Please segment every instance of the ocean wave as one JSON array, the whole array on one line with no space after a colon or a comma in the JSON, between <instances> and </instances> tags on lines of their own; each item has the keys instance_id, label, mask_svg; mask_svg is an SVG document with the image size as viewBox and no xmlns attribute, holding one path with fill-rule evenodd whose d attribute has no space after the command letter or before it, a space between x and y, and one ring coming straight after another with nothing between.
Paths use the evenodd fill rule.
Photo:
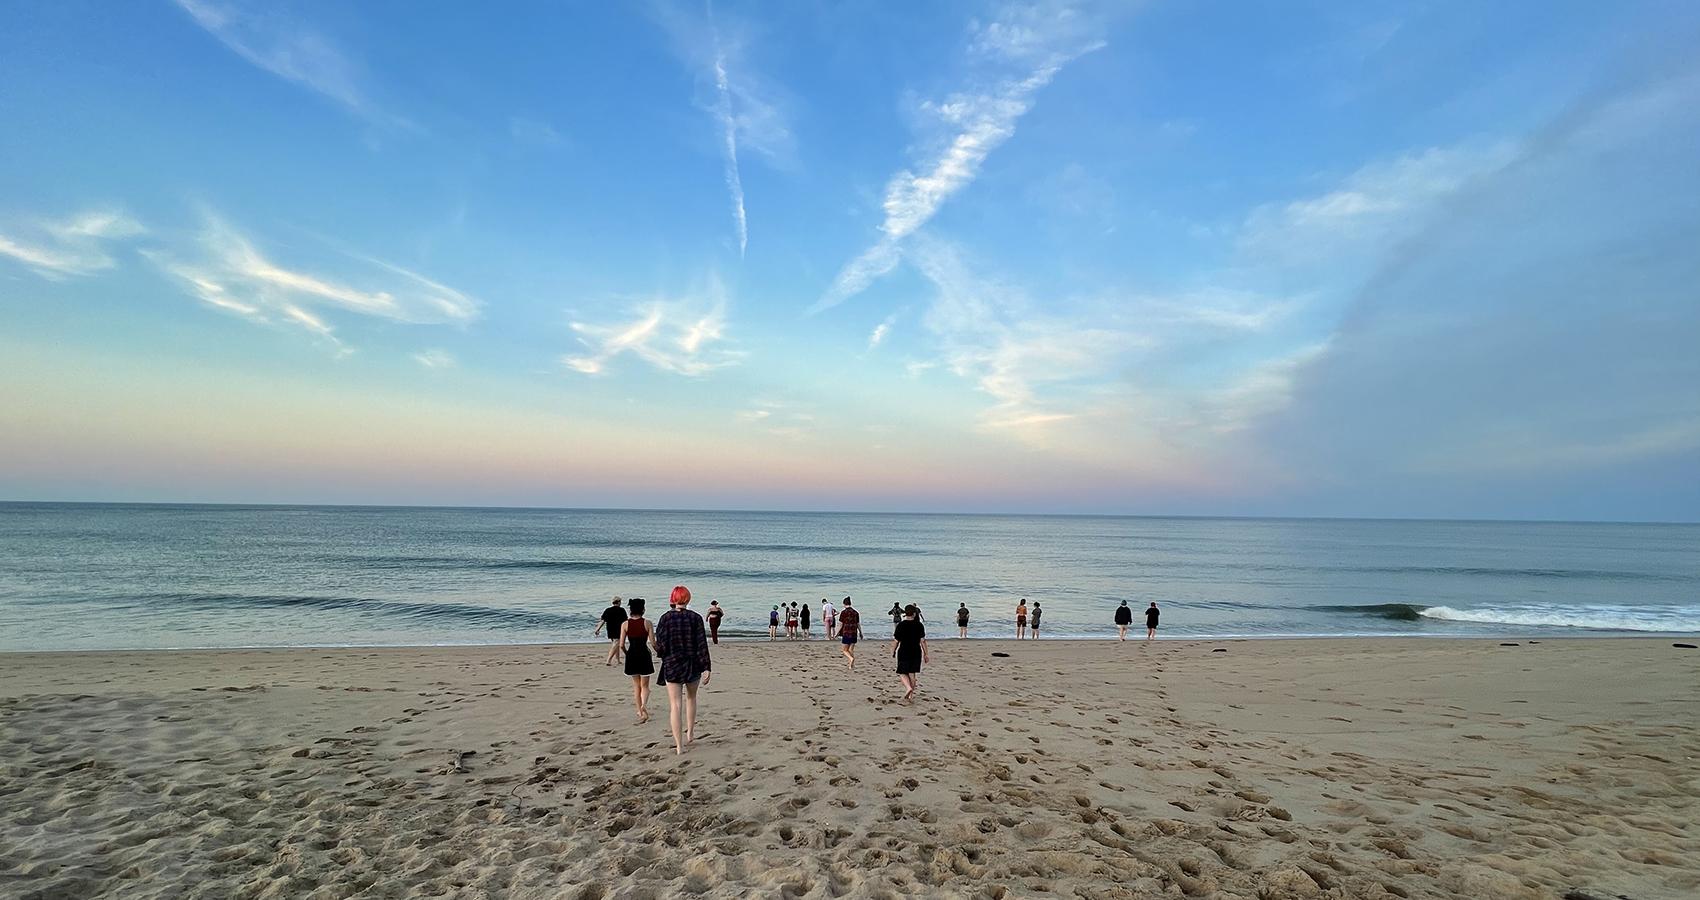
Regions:
<instances>
[{"instance_id":1,"label":"ocean wave","mask_svg":"<svg viewBox=\"0 0 1700 900\"><path fill-rule=\"evenodd\" d=\"M338 596L211 593L156 593L121 596L109 599L154 606L192 606L242 610L262 608L333 610L419 622L449 622L487 628L545 627L556 628L581 628L595 623L592 615L569 615L547 612L452 603L435 603Z\"/></svg>"},{"instance_id":2,"label":"ocean wave","mask_svg":"<svg viewBox=\"0 0 1700 900\"><path fill-rule=\"evenodd\" d=\"M1397 603L1349 605L1325 605L1305 607L1310 610L1328 612L1343 612L1398 621L1420 621L1424 614L1424 608L1416 605Z\"/></svg>"},{"instance_id":3,"label":"ocean wave","mask_svg":"<svg viewBox=\"0 0 1700 900\"><path fill-rule=\"evenodd\" d=\"M1692 607L1639 607L1617 606L1553 607L1521 607L1462 609L1444 606L1420 608L1420 617L1455 622L1540 627L1563 627L1597 630L1681 633L1700 632L1700 610Z\"/></svg>"}]
</instances>

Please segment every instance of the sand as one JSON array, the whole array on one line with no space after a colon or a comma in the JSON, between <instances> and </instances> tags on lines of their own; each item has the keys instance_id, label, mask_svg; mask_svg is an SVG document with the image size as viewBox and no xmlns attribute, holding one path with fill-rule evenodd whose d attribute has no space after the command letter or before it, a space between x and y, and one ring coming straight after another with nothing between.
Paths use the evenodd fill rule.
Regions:
<instances>
[{"instance_id":1,"label":"sand","mask_svg":"<svg viewBox=\"0 0 1700 900\"><path fill-rule=\"evenodd\" d=\"M628 682L595 646L0 655L0 897L667 897L695 894L791 897L1001 896L1289 898L1334 897L1559 897L1574 889L1639 899L1700 896L1700 657L1666 639L1499 641L1409 639L1155 643L938 641L917 703L900 705L890 663L868 642L860 670L847 675L832 644L741 643L716 649L717 678L704 692L698 745L675 758L658 689L651 724L634 725Z\"/></svg>"}]
</instances>

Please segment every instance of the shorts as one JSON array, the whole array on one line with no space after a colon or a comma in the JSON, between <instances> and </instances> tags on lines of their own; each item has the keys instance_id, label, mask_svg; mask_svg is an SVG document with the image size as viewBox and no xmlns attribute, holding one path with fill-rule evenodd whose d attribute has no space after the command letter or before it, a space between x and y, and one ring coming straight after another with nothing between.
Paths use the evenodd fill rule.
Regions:
<instances>
[{"instance_id":1,"label":"shorts","mask_svg":"<svg viewBox=\"0 0 1700 900\"><path fill-rule=\"evenodd\" d=\"M841 638L841 642L846 646L850 646L855 644L858 642L858 638L853 635L843 635Z\"/></svg>"}]
</instances>

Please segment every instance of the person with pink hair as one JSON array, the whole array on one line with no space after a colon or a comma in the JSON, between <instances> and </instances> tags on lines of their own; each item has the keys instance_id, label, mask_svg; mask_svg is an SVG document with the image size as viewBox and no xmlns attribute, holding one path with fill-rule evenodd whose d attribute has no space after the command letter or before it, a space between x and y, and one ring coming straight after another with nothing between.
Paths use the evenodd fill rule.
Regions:
<instances>
[{"instance_id":1,"label":"person with pink hair","mask_svg":"<svg viewBox=\"0 0 1700 900\"><path fill-rule=\"evenodd\" d=\"M711 661L707 634L702 616L688 609L692 594L684 585L674 587L670 597L671 608L655 625L654 646L661 659L658 681L667 688L670 705L670 722L677 755L694 741L698 687L708 683L711 673Z\"/></svg>"}]
</instances>

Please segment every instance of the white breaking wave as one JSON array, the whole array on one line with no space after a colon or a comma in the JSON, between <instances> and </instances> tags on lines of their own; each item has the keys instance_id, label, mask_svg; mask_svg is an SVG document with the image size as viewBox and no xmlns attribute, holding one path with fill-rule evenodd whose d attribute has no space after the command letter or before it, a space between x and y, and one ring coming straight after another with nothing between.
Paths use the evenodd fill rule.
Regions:
<instances>
[{"instance_id":1,"label":"white breaking wave","mask_svg":"<svg viewBox=\"0 0 1700 900\"><path fill-rule=\"evenodd\" d=\"M1549 627L1569 627L1585 629L1654 632L1700 632L1700 609L1693 607L1640 607L1618 606L1554 607L1516 607L1461 609L1444 606L1436 606L1420 610L1420 616L1440 620L1475 623Z\"/></svg>"}]
</instances>

